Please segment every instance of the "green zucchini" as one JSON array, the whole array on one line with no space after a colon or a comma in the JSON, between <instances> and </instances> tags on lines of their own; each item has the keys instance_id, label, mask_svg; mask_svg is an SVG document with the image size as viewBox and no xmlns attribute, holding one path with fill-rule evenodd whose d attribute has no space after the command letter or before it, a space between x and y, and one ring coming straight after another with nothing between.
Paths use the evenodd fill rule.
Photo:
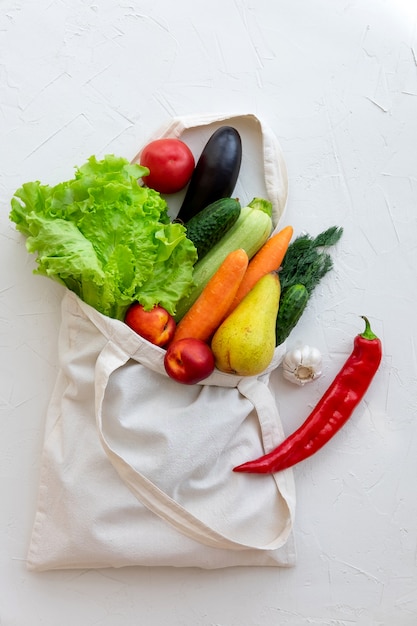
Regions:
<instances>
[{"instance_id":1,"label":"green zucchini","mask_svg":"<svg viewBox=\"0 0 417 626\"><path fill-rule=\"evenodd\" d=\"M198 260L201 260L208 252L225 234L233 225L237 220L242 209L240 203L237 199L225 198L216 201L209 205L193 217L185 224L187 237L193 242L198 254Z\"/></svg>"},{"instance_id":2,"label":"green zucchini","mask_svg":"<svg viewBox=\"0 0 417 626\"><path fill-rule=\"evenodd\" d=\"M279 308L276 321L276 347L284 342L298 322L306 307L309 297L309 292L303 284L296 284L284 289L281 294Z\"/></svg>"},{"instance_id":3,"label":"green zucchini","mask_svg":"<svg viewBox=\"0 0 417 626\"><path fill-rule=\"evenodd\" d=\"M228 254L237 249L243 248L251 259L271 235L272 227L272 204L267 200L255 197L246 207L242 207L238 219L228 231L212 249L206 254L204 258L195 264L193 275L193 285L188 295L180 300L176 308L175 318L177 322L182 318L199 296L210 279L218 269Z\"/></svg>"}]
</instances>

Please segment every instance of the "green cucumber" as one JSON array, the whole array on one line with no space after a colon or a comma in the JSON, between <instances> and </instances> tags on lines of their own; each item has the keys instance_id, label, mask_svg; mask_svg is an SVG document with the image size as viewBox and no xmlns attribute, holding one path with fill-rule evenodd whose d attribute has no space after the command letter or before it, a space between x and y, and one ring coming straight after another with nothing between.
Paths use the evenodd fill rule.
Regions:
<instances>
[{"instance_id":1,"label":"green cucumber","mask_svg":"<svg viewBox=\"0 0 417 626\"><path fill-rule=\"evenodd\" d=\"M254 198L246 207L242 207L238 219L214 247L210 249L203 259L197 262L194 267L193 278L193 285L188 295L180 300L176 308L175 319L178 322L195 302L212 276L213 276L229 253L240 248L244 249L248 255L249 259L253 257L270 236L272 228L272 204L267 200L260 198Z\"/></svg>"},{"instance_id":2,"label":"green cucumber","mask_svg":"<svg viewBox=\"0 0 417 626\"><path fill-rule=\"evenodd\" d=\"M309 293L306 287L302 284L296 284L284 289L281 294L279 308L276 321L276 346L282 344L289 335L298 322L306 307L309 297Z\"/></svg>"},{"instance_id":3,"label":"green cucumber","mask_svg":"<svg viewBox=\"0 0 417 626\"><path fill-rule=\"evenodd\" d=\"M237 199L225 198L213 202L193 217L185 224L187 237L193 242L197 250L198 256L198 260L201 260L208 252L225 234L233 225L237 220L242 209L240 203Z\"/></svg>"}]
</instances>

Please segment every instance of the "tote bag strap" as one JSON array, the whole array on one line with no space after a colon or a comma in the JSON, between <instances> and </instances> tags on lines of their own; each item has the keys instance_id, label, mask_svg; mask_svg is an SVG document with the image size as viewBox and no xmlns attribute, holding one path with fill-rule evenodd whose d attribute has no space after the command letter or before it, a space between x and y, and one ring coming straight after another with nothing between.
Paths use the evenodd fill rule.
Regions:
<instances>
[{"instance_id":1,"label":"tote bag strap","mask_svg":"<svg viewBox=\"0 0 417 626\"><path fill-rule=\"evenodd\" d=\"M224 535L210 527L187 510L169 496L150 480L131 465L115 451L107 440L103 428L103 405L107 388L111 374L126 363L130 357L114 342L108 341L96 361L95 380L95 399L96 421L101 443L108 457L124 482L128 485L139 501L151 511L169 523L183 534L201 543L212 547L233 550L251 549L264 550L274 550L283 546L288 538L292 528L292 510L290 505L286 527L272 541L264 545L251 545L237 541ZM252 384L248 389L244 390L248 398L256 399ZM261 412L271 409L263 402L259 408Z\"/></svg>"},{"instance_id":2,"label":"tote bag strap","mask_svg":"<svg viewBox=\"0 0 417 626\"><path fill-rule=\"evenodd\" d=\"M164 126L160 127L158 131L150 138L153 139L170 137L179 138L185 130L201 127L220 122L229 122L233 125L233 120L250 121L258 124L262 139L264 177L267 195L273 206L273 222L276 227L284 214L288 195L288 178L286 165L280 144L276 136L268 125L253 113L232 113L223 113L201 114L174 117ZM132 162L140 162L141 149L132 160Z\"/></svg>"}]
</instances>

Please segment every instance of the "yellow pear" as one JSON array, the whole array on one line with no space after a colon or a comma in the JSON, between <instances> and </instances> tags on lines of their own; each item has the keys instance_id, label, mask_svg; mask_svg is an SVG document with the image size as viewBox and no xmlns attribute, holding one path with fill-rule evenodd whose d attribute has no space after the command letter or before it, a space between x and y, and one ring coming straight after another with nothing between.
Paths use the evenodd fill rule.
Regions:
<instances>
[{"instance_id":1,"label":"yellow pear","mask_svg":"<svg viewBox=\"0 0 417 626\"><path fill-rule=\"evenodd\" d=\"M276 273L269 273L261 278L227 318L223 322L216 331L211 342L211 347L214 354L217 368L224 372L245 376L252 376L260 374L271 362L275 348L275 328L280 296L280 282Z\"/></svg>"}]
</instances>

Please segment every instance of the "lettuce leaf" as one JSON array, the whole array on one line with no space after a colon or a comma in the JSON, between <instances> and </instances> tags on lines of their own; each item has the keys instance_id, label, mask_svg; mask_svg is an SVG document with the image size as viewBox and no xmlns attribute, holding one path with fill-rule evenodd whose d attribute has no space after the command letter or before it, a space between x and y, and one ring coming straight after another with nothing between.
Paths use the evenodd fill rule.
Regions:
<instances>
[{"instance_id":1,"label":"lettuce leaf","mask_svg":"<svg viewBox=\"0 0 417 626\"><path fill-rule=\"evenodd\" d=\"M25 237L28 252L36 254L37 267L35 273L50 277L72 290L82 299L105 315L123 320L127 307L136 299L148 310L158 303L174 315L177 303L191 288L193 276L193 266L197 259L197 252L191 241L187 239L185 227L181 224L171 222L168 215L168 206L159 193L138 184L138 180L149 171L140 165L130 163L124 158L108 155L101 160L92 155L84 165L75 170L74 178L55 186L43 185L38 181L25 183L16 192L11 201L10 219Z\"/></svg>"}]
</instances>

